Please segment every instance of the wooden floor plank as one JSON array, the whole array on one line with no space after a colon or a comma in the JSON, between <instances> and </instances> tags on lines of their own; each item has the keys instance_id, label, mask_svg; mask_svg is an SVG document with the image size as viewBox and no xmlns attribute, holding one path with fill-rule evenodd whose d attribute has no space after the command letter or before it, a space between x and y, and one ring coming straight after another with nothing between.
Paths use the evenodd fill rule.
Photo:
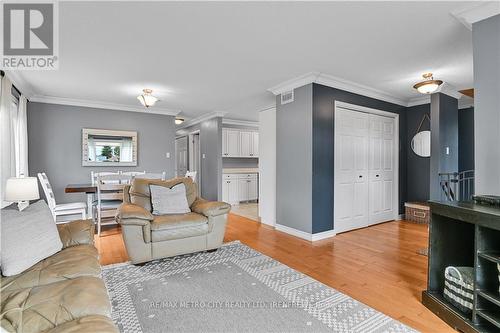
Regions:
<instances>
[{"instance_id":1,"label":"wooden floor plank","mask_svg":"<svg viewBox=\"0 0 500 333\"><path fill-rule=\"evenodd\" d=\"M417 254L418 249L426 247L428 240L427 226L402 221L385 223L354 231L340 234L332 238L312 243L275 230L269 227L237 215L230 214L224 242L239 240L244 244L287 265L380 311L422 332L433 333L441 333L456 332L421 304L421 291L426 287L427 257ZM128 260L120 229L115 227L104 231L101 238L96 236L96 245L99 250L101 265L123 262Z\"/></svg>"}]
</instances>

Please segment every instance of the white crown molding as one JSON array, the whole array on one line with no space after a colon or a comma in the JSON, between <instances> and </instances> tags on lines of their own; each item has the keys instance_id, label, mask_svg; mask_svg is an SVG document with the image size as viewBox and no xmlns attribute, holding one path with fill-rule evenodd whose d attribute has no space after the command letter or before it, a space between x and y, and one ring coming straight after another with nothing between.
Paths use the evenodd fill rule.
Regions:
<instances>
[{"instance_id":1,"label":"white crown molding","mask_svg":"<svg viewBox=\"0 0 500 333\"><path fill-rule=\"evenodd\" d=\"M408 107L409 107L426 104L430 104L431 100L430 95L425 95L425 96L413 98L408 101L407 106Z\"/></svg>"},{"instance_id":2,"label":"white crown molding","mask_svg":"<svg viewBox=\"0 0 500 333\"><path fill-rule=\"evenodd\" d=\"M383 91L347 80L330 75L318 72L310 72L290 80L288 80L273 87L267 90L273 93L273 94L278 95L282 93L311 83L315 83L350 92L396 104L404 106L407 106L407 101L395 97Z\"/></svg>"},{"instance_id":3,"label":"white crown molding","mask_svg":"<svg viewBox=\"0 0 500 333\"><path fill-rule=\"evenodd\" d=\"M332 237L336 235L336 231L332 230L327 231L313 234L299 230L286 226L278 224L275 224L275 229L282 232L289 234L293 236L301 238L305 240L313 242L316 241Z\"/></svg>"},{"instance_id":4,"label":"white crown molding","mask_svg":"<svg viewBox=\"0 0 500 333\"><path fill-rule=\"evenodd\" d=\"M137 112L147 114L157 114L174 116L178 115L182 111L178 110L155 107L145 108L141 106L132 106L98 101L94 101L75 99L66 98L50 96L35 95L28 99L32 102L37 102L42 103L64 105L106 109L122 111Z\"/></svg>"},{"instance_id":5,"label":"white crown molding","mask_svg":"<svg viewBox=\"0 0 500 333\"><path fill-rule=\"evenodd\" d=\"M457 99L457 100L461 98L462 96L462 95L458 90L457 88L448 83L444 82L441 86L438 92L442 93Z\"/></svg>"},{"instance_id":6,"label":"white crown molding","mask_svg":"<svg viewBox=\"0 0 500 333\"><path fill-rule=\"evenodd\" d=\"M267 111L273 109L277 108L276 107L276 104L271 104L273 105L269 105L263 108L258 110L258 112L262 112Z\"/></svg>"},{"instance_id":7,"label":"white crown molding","mask_svg":"<svg viewBox=\"0 0 500 333\"><path fill-rule=\"evenodd\" d=\"M213 112L207 113L194 118L188 120L176 127L176 130L180 130L197 124L215 117L224 117L227 112L215 111Z\"/></svg>"},{"instance_id":8,"label":"white crown molding","mask_svg":"<svg viewBox=\"0 0 500 333\"><path fill-rule=\"evenodd\" d=\"M255 121L247 121L243 120L231 119L224 118L222 122L223 124L230 125L240 126L253 127L259 127L259 123Z\"/></svg>"},{"instance_id":9,"label":"white crown molding","mask_svg":"<svg viewBox=\"0 0 500 333\"><path fill-rule=\"evenodd\" d=\"M453 16L470 30L472 30L472 24L483 20L496 15L500 14L500 1L478 1L478 2L464 6L458 9L451 12L452 17Z\"/></svg>"},{"instance_id":10,"label":"white crown molding","mask_svg":"<svg viewBox=\"0 0 500 333\"><path fill-rule=\"evenodd\" d=\"M308 84L316 82L316 80L320 74L320 72L310 72L291 79L278 84L266 90L271 92L275 95L279 95L284 92L304 86Z\"/></svg>"}]
</instances>

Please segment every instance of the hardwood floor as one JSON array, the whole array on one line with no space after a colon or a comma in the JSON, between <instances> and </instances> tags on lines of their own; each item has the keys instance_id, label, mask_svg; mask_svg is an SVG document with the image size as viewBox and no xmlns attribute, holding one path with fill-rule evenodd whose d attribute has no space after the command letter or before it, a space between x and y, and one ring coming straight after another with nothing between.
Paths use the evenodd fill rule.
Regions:
<instances>
[{"instance_id":1,"label":"hardwood floor","mask_svg":"<svg viewBox=\"0 0 500 333\"><path fill-rule=\"evenodd\" d=\"M240 216L230 214L225 237L226 242L239 240L246 245L318 280L422 332L435 333L456 332L421 304L421 292L426 287L427 257L417 254L417 250L427 245L427 226L404 222L389 222L358 230L341 234L329 239L312 243L275 230L272 228ZM103 236L95 240L100 253L102 265L126 261L127 257L119 228L103 231Z\"/></svg>"}]
</instances>

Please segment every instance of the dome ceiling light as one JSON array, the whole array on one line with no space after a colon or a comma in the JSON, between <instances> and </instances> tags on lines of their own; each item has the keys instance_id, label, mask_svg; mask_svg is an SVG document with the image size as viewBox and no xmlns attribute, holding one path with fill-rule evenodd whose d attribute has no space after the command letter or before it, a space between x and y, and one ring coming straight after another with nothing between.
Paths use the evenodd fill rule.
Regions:
<instances>
[{"instance_id":1,"label":"dome ceiling light","mask_svg":"<svg viewBox=\"0 0 500 333\"><path fill-rule=\"evenodd\" d=\"M178 125L182 124L184 121L184 119L179 117L176 117L175 120L175 124Z\"/></svg>"},{"instance_id":2,"label":"dome ceiling light","mask_svg":"<svg viewBox=\"0 0 500 333\"><path fill-rule=\"evenodd\" d=\"M417 91L423 94L431 94L437 91L439 87L444 82L441 80L434 80L433 75L432 73L426 73L422 75L423 79L422 81L418 83L413 86Z\"/></svg>"},{"instance_id":3,"label":"dome ceiling light","mask_svg":"<svg viewBox=\"0 0 500 333\"><path fill-rule=\"evenodd\" d=\"M138 100L142 103L141 104L147 108L154 106L154 105L159 99L152 95L152 90L150 89L143 89L143 94L137 96Z\"/></svg>"}]
</instances>

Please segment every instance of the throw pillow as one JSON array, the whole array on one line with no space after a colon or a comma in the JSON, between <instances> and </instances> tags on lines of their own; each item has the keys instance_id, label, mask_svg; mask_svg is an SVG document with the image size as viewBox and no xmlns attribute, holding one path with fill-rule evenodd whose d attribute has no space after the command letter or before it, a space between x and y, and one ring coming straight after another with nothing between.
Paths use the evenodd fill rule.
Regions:
<instances>
[{"instance_id":1,"label":"throw pillow","mask_svg":"<svg viewBox=\"0 0 500 333\"><path fill-rule=\"evenodd\" d=\"M9 207L1 210L1 248L0 257L2 274L5 276L10 276L18 274L24 271L40 261L58 252L62 249L62 243L55 223L49 208L44 200L40 200L19 212L14 204Z\"/></svg>"},{"instance_id":2,"label":"throw pillow","mask_svg":"<svg viewBox=\"0 0 500 333\"><path fill-rule=\"evenodd\" d=\"M151 199L153 210L152 215L183 214L191 212L188 203L186 195L186 189L184 184L180 183L170 188L162 186L154 185L150 185Z\"/></svg>"}]
</instances>

